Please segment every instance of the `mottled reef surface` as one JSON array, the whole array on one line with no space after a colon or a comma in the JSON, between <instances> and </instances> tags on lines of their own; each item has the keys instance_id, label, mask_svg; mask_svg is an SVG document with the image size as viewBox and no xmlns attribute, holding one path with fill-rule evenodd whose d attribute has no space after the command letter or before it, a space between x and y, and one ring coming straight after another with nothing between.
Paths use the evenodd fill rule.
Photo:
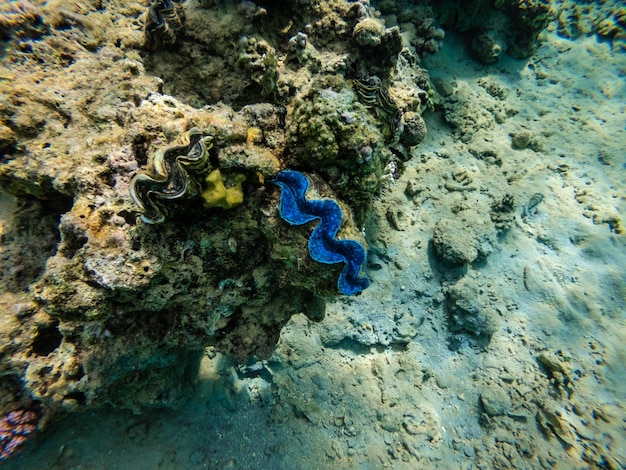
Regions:
<instances>
[{"instance_id":1,"label":"mottled reef surface","mask_svg":"<svg viewBox=\"0 0 626 470\"><path fill-rule=\"evenodd\" d=\"M622 468L626 466L625 241L623 230L626 178L625 132L626 12L620 2L582 3L544 0L350 1L330 0L140 2L135 1L4 1L0 9L0 445L6 468L574 468ZM336 281L342 266L317 263L307 253L311 225L292 227L278 216L279 190L270 179L285 167L301 171L312 181L310 197L336 199L345 217L339 237L359 240L367 249L370 287L357 297L339 296ZM154 172L157 153L185 145L197 134L211 136L208 163L193 175L186 198L164 202L165 222L147 225L129 191L133 175Z\"/></svg>"}]
</instances>

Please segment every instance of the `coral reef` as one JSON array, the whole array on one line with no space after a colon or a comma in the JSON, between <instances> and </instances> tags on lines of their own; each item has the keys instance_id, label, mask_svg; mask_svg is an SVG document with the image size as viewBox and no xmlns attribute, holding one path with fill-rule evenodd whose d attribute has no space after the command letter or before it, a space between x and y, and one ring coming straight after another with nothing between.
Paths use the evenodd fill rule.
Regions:
<instances>
[{"instance_id":1,"label":"coral reef","mask_svg":"<svg viewBox=\"0 0 626 470\"><path fill-rule=\"evenodd\" d=\"M174 406L182 402L192 386L203 349L209 345L240 360L268 357L290 315L301 312L314 321L323 318L326 300L342 292L353 294L366 287L363 243L331 239L333 235L362 241L362 230L374 197L385 187L390 170L411 156L409 149L391 151L387 127L401 135L401 122L377 108L388 106L420 115L428 86L427 74L397 59L403 44L397 27L382 27L369 40L360 34L367 18L382 26L373 9L365 4L340 1L271 4L159 1L149 3L110 3L97 8L82 3L60 6L60 1L2 5L0 40L11 42L0 62L0 182L10 215L3 227L0 343L4 401L0 402L1 414L26 407L40 410L42 427L63 413L110 404L138 411L157 406ZM330 219L339 223L322 232L325 248L343 246L345 257L332 265L316 262L308 248L306 228L287 226L278 211L283 191L267 182L286 167L307 172L311 194L336 200L341 212ZM376 110L363 105L349 82L379 76Z\"/></svg>"},{"instance_id":2,"label":"coral reef","mask_svg":"<svg viewBox=\"0 0 626 470\"><path fill-rule=\"evenodd\" d=\"M315 200L308 200L306 196L310 186L310 182L304 174L291 170L283 170L276 175L272 182L281 187L281 193L279 207L279 212L282 218L292 225L302 225L317 219L319 223L312 232L308 242L309 252L313 259L322 263L329 264L343 262L345 265L337 281L339 291L347 295L353 295L359 293L369 285L367 278L358 276L366 261L366 253L362 244L354 240L338 240L336 236L341 226L343 216L342 211L338 204L332 199Z\"/></svg>"},{"instance_id":3,"label":"coral reef","mask_svg":"<svg viewBox=\"0 0 626 470\"><path fill-rule=\"evenodd\" d=\"M622 156L623 67L618 60L621 15L588 16L585 11L608 11L609 6L581 2L539 36L542 2L501 0L461 2L347 0L75 2L53 1L0 2L0 367L0 441L8 469L49 466L141 468L147 466L225 468L623 468L624 415L620 313L624 311ZM474 61L479 50L489 62L517 42L528 51L541 39L547 42L529 61L504 60L485 68ZM16 457L36 428L45 432L42 442ZM338 237L309 208L328 209ZM555 34L585 34L596 29L602 37L568 41ZM66 412L75 412L60 426L48 426ZM429 66L439 94L430 88ZM318 262L319 252L337 263ZM348 248L334 259L334 247Z\"/></svg>"}]
</instances>

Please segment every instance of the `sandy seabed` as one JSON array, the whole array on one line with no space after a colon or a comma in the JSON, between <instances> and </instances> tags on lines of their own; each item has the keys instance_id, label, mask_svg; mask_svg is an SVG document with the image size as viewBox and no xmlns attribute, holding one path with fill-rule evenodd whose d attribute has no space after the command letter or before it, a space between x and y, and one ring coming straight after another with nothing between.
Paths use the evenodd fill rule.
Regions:
<instances>
[{"instance_id":1,"label":"sandy seabed","mask_svg":"<svg viewBox=\"0 0 626 470\"><path fill-rule=\"evenodd\" d=\"M347 468L624 468L626 464L626 348L625 302L626 296L626 240L620 220L624 217L626 178L626 56L592 36L570 41L548 31L540 48L528 61L504 58L492 67L476 64L459 37L449 33L440 52L423 61L435 83L454 92L443 99L443 111L425 113L428 134L404 172L377 201L367 228L370 287L357 298L340 298L329 304L324 321L315 324L298 314L286 325L272 359L246 368L234 366L231 359L210 351L202 362L196 393L182 409L155 411L141 416L111 409L69 416L38 437L23 453L2 464L3 468L113 469L146 468L291 468L314 469ZM489 256L456 273L433 270L433 234L439 221L463 212L473 221L489 213L489 194L512 195L516 211ZM452 127L469 120L477 122L471 136L461 139Z\"/></svg>"}]
</instances>

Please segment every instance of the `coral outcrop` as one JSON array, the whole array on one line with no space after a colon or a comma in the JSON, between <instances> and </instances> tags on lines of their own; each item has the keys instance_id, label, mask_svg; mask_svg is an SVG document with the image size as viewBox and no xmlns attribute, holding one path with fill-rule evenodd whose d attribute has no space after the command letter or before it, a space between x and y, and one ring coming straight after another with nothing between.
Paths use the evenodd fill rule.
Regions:
<instances>
[{"instance_id":1,"label":"coral outcrop","mask_svg":"<svg viewBox=\"0 0 626 470\"><path fill-rule=\"evenodd\" d=\"M398 27L386 27L373 8L364 4L335 0L328 2L245 3L156 1L149 5L112 3L93 10L88 4L51 2L2 5L0 41L14 41L0 61L0 179L3 200L13 213L3 225L0 303L0 372L3 377L0 416L19 410L38 410L38 427L44 427L63 412L111 404L136 410L181 403L193 383L201 355L208 344L239 359L269 357L283 325L296 312L315 320L323 318L326 298L363 289L367 281L358 275L365 257L362 229L373 199L385 185L391 169L397 172L425 131L419 118L427 99L428 75L397 58L403 46ZM307 172L314 197L336 199L341 215L331 234L351 241L347 275L342 264L316 263L307 247L308 229L286 224L279 212L280 188L267 182L286 167ZM382 101L371 108L361 103L350 81L377 77L395 107L396 120L380 109ZM411 113L411 135L404 139L401 109Z\"/></svg>"}]
</instances>

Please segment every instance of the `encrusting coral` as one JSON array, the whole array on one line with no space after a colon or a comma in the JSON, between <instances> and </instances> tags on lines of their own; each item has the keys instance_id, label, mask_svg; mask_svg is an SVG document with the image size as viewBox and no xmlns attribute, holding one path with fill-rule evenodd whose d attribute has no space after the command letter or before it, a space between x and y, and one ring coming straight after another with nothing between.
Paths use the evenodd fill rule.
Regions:
<instances>
[{"instance_id":1,"label":"encrusting coral","mask_svg":"<svg viewBox=\"0 0 626 470\"><path fill-rule=\"evenodd\" d=\"M203 205L208 208L217 207L225 209L230 209L243 203L244 199L242 184L246 179L245 174L238 174L234 175L233 181L231 186L227 188L224 183L220 170L217 169L208 174L205 179L205 188L202 193Z\"/></svg>"},{"instance_id":2,"label":"encrusting coral","mask_svg":"<svg viewBox=\"0 0 626 470\"><path fill-rule=\"evenodd\" d=\"M15 410L0 418L0 462L4 460L23 446L30 435L36 430L39 417L34 411L28 410Z\"/></svg>"}]
</instances>

